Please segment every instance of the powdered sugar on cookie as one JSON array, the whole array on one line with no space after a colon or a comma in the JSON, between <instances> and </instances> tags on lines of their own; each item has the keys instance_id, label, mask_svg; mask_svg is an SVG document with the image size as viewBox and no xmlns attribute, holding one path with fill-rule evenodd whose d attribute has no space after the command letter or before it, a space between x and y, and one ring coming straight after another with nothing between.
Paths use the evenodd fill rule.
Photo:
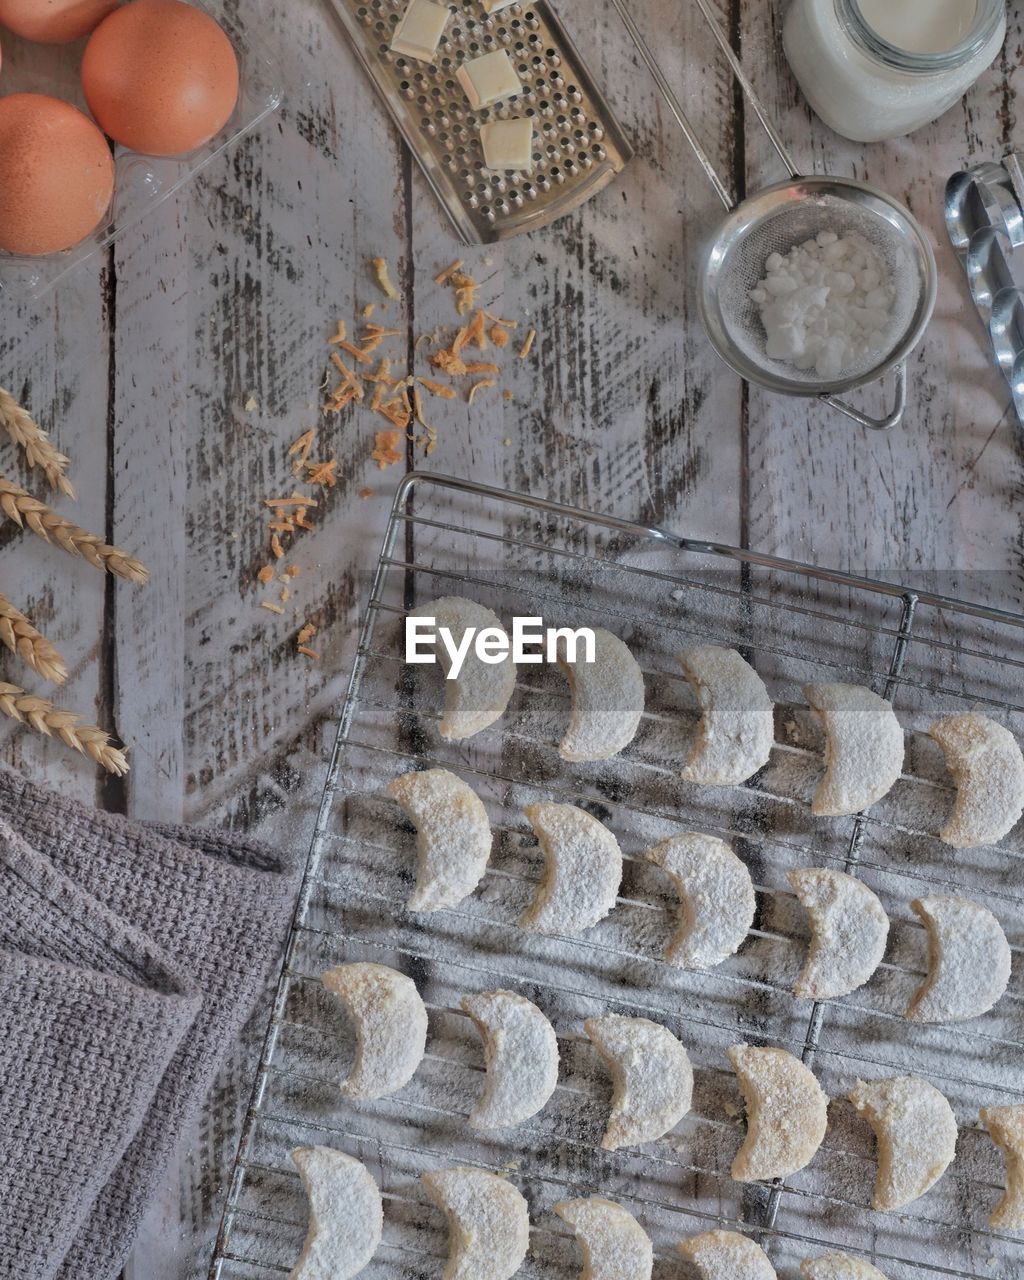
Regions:
<instances>
[{"instance_id":1,"label":"powdered sugar on cookie","mask_svg":"<svg viewBox=\"0 0 1024 1280\"><path fill-rule=\"evenodd\" d=\"M521 1124L536 1114L546 1105L557 1083L559 1058L557 1040L553 1027L538 1007L519 995L506 991L494 991L463 997L462 1007L472 1019L483 1040L486 1070L484 1093L468 1119L471 1127L483 1129L502 1128Z\"/></svg>"},{"instance_id":2,"label":"powdered sugar on cookie","mask_svg":"<svg viewBox=\"0 0 1024 1280\"><path fill-rule=\"evenodd\" d=\"M424 1174L421 1180L429 1196L447 1214L449 1229L449 1256L442 1280L507 1280L519 1270L529 1248L529 1219L527 1202L518 1190L504 1178L476 1168L454 1167Z\"/></svg>"},{"instance_id":3,"label":"powdered sugar on cookie","mask_svg":"<svg viewBox=\"0 0 1024 1280\"><path fill-rule=\"evenodd\" d=\"M877 896L860 881L851 876L829 869L807 868L789 872L788 878L799 900L808 913L812 934L807 960L794 988L797 997L816 1000L838 999L868 982L884 956L890 921Z\"/></svg>"},{"instance_id":4,"label":"powdered sugar on cookie","mask_svg":"<svg viewBox=\"0 0 1024 1280\"><path fill-rule=\"evenodd\" d=\"M954 1158L957 1138L956 1120L946 1098L930 1083L914 1076L904 1076L866 1083L860 1081L849 1094L849 1100L868 1121L877 1136L878 1171L872 1205L878 1211L892 1211L901 1209L924 1195L942 1176Z\"/></svg>"},{"instance_id":5,"label":"powdered sugar on cookie","mask_svg":"<svg viewBox=\"0 0 1024 1280\"><path fill-rule=\"evenodd\" d=\"M340 999L356 1029L357 1047L355 1061L348 1077L341 1085L342 1095L354 1099L375 1099L394 1093L412 1078L424 1055L427 1029L426 1009L412 980L395 970L375 963L357 962L332 968L323 975L322 984Z\"/></svg>"},{"instance_id":6,"label":"powdered sugar on cookie","mask_svg":"<svg viewBox=\"0 0 1024 1280\"><path fill-rule=\"evenodd\" d=\"M699 646L679 653L678 660L698 699L702 713L698 737L681 775L686 781L708 785L737 785L747 780L767 763L773 743L773 705L762 680L748 663L733 649L715 646Z\"/></svg>"},{"instance_id":7,"label":"powdered sugar on cookie","mask_svg":"<svg viewBox=\"0 0 1024 1280\"><path fill-rule=\"evenodd\" d=\"M614 835L594 817L575 806L551 803L541 803L526 807L525 813L538 838L545 862L544 875L533 902L519 920L520 927L540 933L570 935L580 933L596 924L610 912L615 904L622 875L622 855Z\"/></svg>"},{"instance_id":8,"label":"powdered sugar on cookie","mask_svg":"<svg viewBox=\"0 0 1024 1280\"><path fill-rule=\"evenodd\" d=\"M594 628L594 662L567 662L564 641L559 646L559 664L568 679L572 696L572 706L569 726L558 750L562 758L571 762L599 761L610 758L622 750L634 737L644 708L645 694L642 671L626 645L615 635L601 628Z\"/></svg>"},{"instance_id":9,"label":"powdered sugar on cookie","mask_svg":"<svg viewBox=\"0 0 1024 1280\"><path fill-rule=\"evenodd\" d=\"M609 1014L589 1019L583 1024L586 1033L611 1073L613 1084L612 1111L601 1146L607 1150L654 1141L670 1131L690 1109L693 1087L693 1073L688 1054L683 1046L664 1026L642 1018L632 1018Z\"/></svg>"},{"instance_id":10,"label":"powdered sugar on cookie","mask_svg":"<svg viewBox=\"0 0 1024 1280\"><path fill-rule=\"evenodd\" d=\"M910 905L927 929L929 938L928 976L913 998L906 1016L912 1021L936 1023L955 1022L979 1016L992 1009L1005 992L1011 974L1011 951L999 921L990 911L969 899L953 895L938 895L915 900Z\"/></svg>"},{"instance_id":11,"label":"powdered sugar on cookie","mask_svg":"<svg viewBox=\"0 0 1024 1280\"><path fill-rule=\"evenodd\" d=\"M695 1265L703 1280L777 1280L776 1272L765 1252L750 1239L735 1232L716 1230L693 1237L680 1243L677 1247L682 1256Z\"/></svg>"},{"instance_id":12,"label":"powdered sugar on cookie","mask_svg":"<svg viewBox=\"0 0 1024 1280\"><path fill-rule=\"evenodd\" d=\"M373 1257L381 1241L383 1221L382 1201L377 1184L361 1162L337 1150L320 1146L293 1150L291 1157L300 1175L310 1206L309 1228L301 1255L288 1280L350 1280L361 1272Z\"/></svg>"},{"instance_id":13,"label":"powdered sugar on cookie","mask_svg":"<svg viewBox=\"0 0 1024 1280\"><path fill-rule=\"evenodd\" d=\"M755 1048L740 1044L729 1049L729 1056L737 1075L747 1109L747 1136L732 1165L732 1177L740 1182L765 1181L788 1176L810 1164L826 1133L828 1100L811 1071L793 1055L777 1048Z\"/></svg>"},{"instance_id":14,"label":"powdered sugar on cookie","mask_svg":"<svg viewBox=\"0 0 1024 1280\"><path fill-rule=\"evenodd\" d=\"M399 804L417 828L417 863L416 884L407 904L408 910L425 912L454 907L474 890L485 873L492 846L492 834L486 810L475 792L462 780L448 770L438 768L406 774L392 781L387 788L388 795Z\"/></svg>"},{"instance_id":15,"label":"powdered sugar on cookie","mask_svg":"<svg viewBox=\"0 0 1024 1280\"><path fill-rule=\"evenodd\" d=\"M649 1237L633 1216L617 1203L597 1196L556 1204L553 1211L573 1228L584 1255L584 1265L580 1280L650 1280L653 1266L653 1249Z\"/></svg>"},{"instance_id":16,"label":"powdered sugar on cookie","mask_svg":"<svg viewBox=\"0 0 1024 1280\"><path fill-rule=\"evenodd\" d=\"M824 724L827 737L825 752L825 774L812 800L812 812L819 816L843 816L855 814L869 807L888 792L900 776L904 757L903 733L890 704L865 686L835 683L806 685L805 696Z\"/></svg>"},{"instance_id":17,"label":"powdered sugar on cookie","mask_svg":"<svg viewBox=\"0 0 1024 1280\"><path fill-rule=\"evenodd\" d=\"M738 950L753 923L756 906L755 894L750 875L745 865L725 842L709 835L687 832L667 839L647 851L644 856L667 873L674 881L680 900L681 915L678 930L667 948L666 956L670 961L692 969L709 969L719 964Z\"/></svg>"},{"instance_id":18,"label":"powdered sugar on cookie","mask_svg":"<svg viewBox=\"0 0 1024 1280\"><path fill-rule=\"evenodd\" d=\"M1019 820L1024 809L1024 757L1012 733L986 716L971 713L943 719L932 726L929 732L942 748L950 772L957 786L957 796L952 813L939 834L946 843L958 848L969 848L999 842Z\"/></svg>"}]
</instances>

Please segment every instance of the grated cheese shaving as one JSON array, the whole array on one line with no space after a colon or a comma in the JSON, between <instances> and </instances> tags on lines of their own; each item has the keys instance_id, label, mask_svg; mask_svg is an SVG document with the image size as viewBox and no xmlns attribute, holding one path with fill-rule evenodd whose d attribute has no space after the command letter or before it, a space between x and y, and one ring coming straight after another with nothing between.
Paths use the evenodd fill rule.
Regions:
<instances>
[{"instance_id":1,"label":"grated cheese shaving","mask_svg":"<svg viewBox=\"0 0 1024 1280\"><path fill-rule=\"evenodd\" d=\"M447 283L455 273L459 271L463 265L463 259L458 259L453 262L434 278L434 282L439 285L443 285Z\"/></svg>"},{"instance_id":2,"label":"grated cheese shaving","mask_svg":"<svg viewBox=\"0 0 1024 1280\"><path fill-rule=\"evenodd\" d=\"M480 380L472 385L469 391L468 396L467 403L471 404L479 391L496 385L496 380L484 378Z\"/></svg>"},{"instance_id":3,"label":"grated cheese shaving","mask_svg":"<svg viewBox=\"0 0 1024 1280\"><path fill-rule=\"evenodd\" d=\"M430 357L430 364L451 376L460 376L466 374L466 366L457 352L451 349L443 349Z\"/></svg>"},{"instance_id":4,"label":"grated cheese shaving","mask_svg":"<svg viewBox=\"0 0 1024 1280\"><path fill-rule=\"evenodd\" d=\"M359 363L366 364L371 363L370 356L367 351L346 340L342 340L335 344L343 350ZM332 354L332 360L337 366L341 367L339 358L336 352Z\"/></svg>"},{"instance_id":5,"label":"grated cheese shaving","mask_svg":"<svg viewBox=\"0 0 1024 1280\"><path fill-rule=\"evenodd\" d=\"M374 449L370 457L377 462L381 470L402 461L404 457L404 449L402 445L404 438L403 432L398 430L384 430L376 433Z\"/></svg>"},{"instance_id":6,"label":"grated cheese shaving","mask_svg":"<svg viewBox=\"0 0 1024 1280\"><path fill-rule=\"evenodd\" d=\"M524 359L529 355L536 337L536 330L531 328L527 334L524 342L519 352L519 359Z\"/></svg>"},{"instance_id":7,"label":"grated cheese shaving","mask_svg":"<svg viewBox=\"0 0 1024 1280\"><path fill-rule=\"evenodd\" d=\"M449 281L455 288L456 308L457 314L462 315L473 309L479 284L467 274L460 270L455 272L450 276Z\"/></svg>"},{"instance_id":8,"label":"grated cheese shaving","mask_svg":"<svg viewBox=\"0 0 1024 1280\"><path fill-rule=\"evenodd\" d=\"M435 396L447 399L454 399L456 394L454 389L430 379L421 377L417 380L429 393Z\"/></svg>"},{"instance_id":9,"label":"grated cheese shaving","mask_svg":"<svg viewBox=\"0 0 1024 1280\"><path fill-rule=\"evenodd\" d=\"M468 344L477 346L481 350L486 350L488 345L486 330L486 314L482 311L478 310L468 328L468 335L467 340Z\"/></svg>"},{"instance_id":10,"label":"grated cheese shaving","mask_svg":"<svg viewBox=\"0 0 1024 1280\"><path fill-rule=\"evenodd\" d=\"M376 371L372 373L368 373L364 375L364 380L376 383L383 383L387 385L395 385L395 381L391 376L391 360L387 357L382 357Z\"/></svg>"},{"instance_id":11,"label":"grated cheese shaving","mask_svg":"<svg viewBox=\"0 0 1024 1280\"><path fill-rule=\"evenodd\" d=\"M305 464L314 443L315 433L311 428L298 437L290 446L288 450L288 455L296 459L292 466L293 474L299 475Z\"/></svg>"},{"instance_id":12,"label":"grated cheese shaving","mask_svg":"<svg viewBox=\"0 0 1024 1280\"><path fill-rule=\"evenodd\" d=\"M318 484L326 488L335 488L337 481L336 469L338 465L337 460L333 458L325 461L315 462L306 461L305 465L307 472L307 484Z\"/></svg>"},{"instance_id":13,"label":"grated cheese shaving","mask_svg":"<svg viewBox=\"0 0 1024 1280\"><path fill-rule=\"evenodd\" d=\"M272 509L291 507L317 507L317 500L303 495L294 490L288 498L267 498L263 500L265 506Z\"/></svg>"},{"instance_id":14,"label":"grated cheese shaving","mask_svg":"<svg viewBox=\"0 0 1024 1280\"><path fill-rule=\"evenodd\" d=\"M400 300L400 295L391 280L389 274L388 265L384 257L374 257L372 263L377 282L382 291L389 299Z\"/></svg>"}]
</instances>

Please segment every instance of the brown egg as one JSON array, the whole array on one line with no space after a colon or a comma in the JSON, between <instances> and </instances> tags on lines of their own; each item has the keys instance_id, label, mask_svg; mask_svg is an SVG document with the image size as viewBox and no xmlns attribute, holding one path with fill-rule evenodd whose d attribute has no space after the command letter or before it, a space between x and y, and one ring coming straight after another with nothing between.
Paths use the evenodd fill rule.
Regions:
<instances>
[{"instance_id":1,"label":"brown egg","mask_svg":"<svg viewBox=\"0 0 1024 1280\"><path fill-rule=\"evenodd\" d=\"M119 143L134 150L157 156L181 155L193 151L214 137L229 120L238 98L239 68L232 44L218 24L204 12L179 0L133 0L108 16L90 37L83 60L82 79L88 105L100 126Z\"/></svg>"},{"instance_id":2,"label":"brown egg","mask_svg":"<svg viewBox=\"0 0 1024 1280\"><path fill-rule=\"evenodd\" d=\"M32 41L49 44L61 44L71 42L92 31L116 6L118 0L0 0L0 23L11 31Z\"/></svg>"},{"instance_id":3,"label":"brown egg","mask_svg":"<svg viewBox=\"0 0 1024 1280\"><path fill-rule=\"evenodd\" d=\"M0 249L17 254L40 255L70 248L90 234L103 219L112 199L115 171L108 142L92 121L70 104L45 95L23 93L0 97Z\"/></svg>"}]
</instances>

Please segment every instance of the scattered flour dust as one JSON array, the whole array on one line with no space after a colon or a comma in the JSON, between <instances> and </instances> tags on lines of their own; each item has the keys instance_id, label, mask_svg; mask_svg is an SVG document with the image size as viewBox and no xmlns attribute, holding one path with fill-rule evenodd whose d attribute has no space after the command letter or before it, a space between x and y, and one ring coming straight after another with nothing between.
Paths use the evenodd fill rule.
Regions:
<instances>
[{"instance_id":1,"label":"scattered flour dust","mask_svg":"<svg viewBox=\"0 0 1024 1280\"><path fill-rule=\"evenodd\" d=\"M796 245L784 256L776 252L766 258L764 278L750 291L749 298L758 306L767 338L766 353L770 358L790 362L803 372L813 370L824 380L836 379L847 369L885 355L897 294L881 254L858 232L821 231L816 237Z\"/></svg>"}]
</instances>

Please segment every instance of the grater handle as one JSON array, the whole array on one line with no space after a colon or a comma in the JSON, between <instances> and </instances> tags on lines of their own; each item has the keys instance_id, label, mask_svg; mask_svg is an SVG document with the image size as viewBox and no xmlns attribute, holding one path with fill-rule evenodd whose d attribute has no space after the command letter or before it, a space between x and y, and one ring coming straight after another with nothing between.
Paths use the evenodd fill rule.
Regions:
<instances>
[{"instance_id":1,"label":"grater handle","mask_svg":"<svg viewBox=\"0 0 1024 1280\"><path fill-rule=\"evenodd\" d=\"M896 399L893 408L886 417L878 419L866 415L847 402L835 396L826 394L819 397L821 401L864 427L880 431L888 431L901 423L907 407L907 379L906 362L902 361L895 367L894 374L896 382Z\"/></svg>"},{"instance_id":2,"label":"grater handle","mask_svg":"<svg viewBox=\"0 0 1024 1280\"><path fill-rule=\"evenodd\" d=\"M656 83L658 89L725 208L731 211L735 205L729 189L719 174L713 162L628 8L625 0L611 0L632 41ZM797 178L801 175L777 128L769 116L728 39L705 0L695 1L725 57L751 108L764 129L770 142L791 177Z\"/></svg>"}]
</instances>

